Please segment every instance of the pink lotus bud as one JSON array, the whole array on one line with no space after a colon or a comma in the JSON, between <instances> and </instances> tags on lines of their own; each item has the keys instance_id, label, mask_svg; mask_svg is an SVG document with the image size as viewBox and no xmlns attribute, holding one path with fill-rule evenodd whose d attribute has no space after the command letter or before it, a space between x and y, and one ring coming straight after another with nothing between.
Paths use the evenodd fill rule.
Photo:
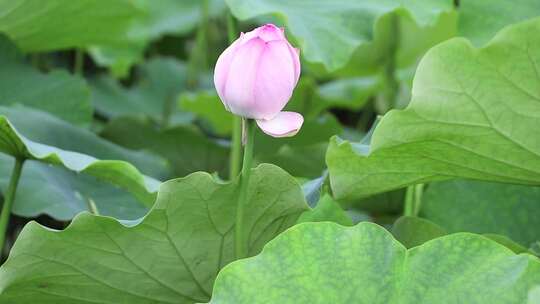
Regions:
<instances>
[{"instance_id":1,"label":"pink lotus bud","mask_svg":"<svg viewBox=\"0 0 540 304\"><path fill-rule=\"evenodd\" d=\"M243 34L226 49L217 60L214 73L214 83L219 96L228 111L240 116L257 120L257 124L265 133L275 137L293 136L297 133L303 122L303 118L299 113L281 112L291 97L300 75L300 69L299 50L292 47L286 39L283 29L272 24L268 24L257 28L250 32Z\"/></svg>"}]
</instances>

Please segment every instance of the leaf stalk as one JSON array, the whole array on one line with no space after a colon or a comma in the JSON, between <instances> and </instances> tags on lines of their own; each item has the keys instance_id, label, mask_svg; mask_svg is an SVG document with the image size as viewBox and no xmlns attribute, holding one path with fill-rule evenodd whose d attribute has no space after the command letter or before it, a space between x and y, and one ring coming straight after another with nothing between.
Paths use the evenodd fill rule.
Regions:
<instances>
[{"instance_id":1,"label":"leaf stalk","mask_svg":"<svg viewBox=\"0 0 540 304\"><path fill-rule=\"evenodd\" d=\"M16 158L15 162L10 179L9 185L5 193L4 201L1 212L0 217L0 248L3 249L5 244L6 235L10 217L15 197L16 189L18 185L24 162L24 159L20 158Z\"/></svg>"},{"instance_id":2,"label":"leaf stalk","mask_svg":"<svg viewBox=\"0 0 540 304\"><path fill-rule=\"evenodd\" d=\"M424 184L418 184L416 185L412 185L407 187L405 198L404 209L404 216L416 216L419 214L421 207Z\"/></svg>"},{"instance_id":3,"label":"leaf stalk","mask_svg":"<svg viewBox=\"0 0 540 304\"><path fill-rule=\"evenodd\" d=\"M249 178L250 180L252 162L253 156L254 144L255 124L253 120L249 119L244 119L246 135L245 133L246 142L244 148L244 154L242 168L242 173L240 179L240 189L236 213L235 234L235 254L237 259L245 258L248 254L247 243L244 233L244 218L245 208L248 204Z\"/></svg>"}]
</instances>

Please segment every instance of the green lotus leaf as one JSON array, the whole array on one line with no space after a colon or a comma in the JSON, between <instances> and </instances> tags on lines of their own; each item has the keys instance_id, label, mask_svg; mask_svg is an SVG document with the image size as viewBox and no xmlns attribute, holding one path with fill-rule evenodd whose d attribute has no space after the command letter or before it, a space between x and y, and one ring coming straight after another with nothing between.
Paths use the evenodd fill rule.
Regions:
<instances>
[{"instance_id":1,"label":"green lotus leaf","mask_svg":"<svg viewBox=\"0 0 540 304\"><path fill-rule=\"evenodd\" d=\"M25 226L13 248L7 261L0 269L0 303L29 303L38 298L42 304L53 303L185 303L204 302L209 300L214 280L219 270L234 259L234 245L235 214L238 192L238 182L224 183L217 181L208 173L198 172L185 177L168 181L161 185L154 208L141 221L122 223L112 218L84 213L76 217L65 231L54 231L32 222ZM245 212L244 228L249 244L249 254L254 255L260 252L264 244L295 223L299 215L308 208L303 198L301 189L295 179L276 166L266 164L253 169L248 190L249 205Z\"/></svg>"},{"instance_id":2,"label":"green lotus leaf","mask_svg":"<svg viewBox=\"0 0 540 304\"><path fill-rule=\"evenodd\" d=\"M145 12L132 1L126 0L49 0L45 3L40 0L0 0L0 7L0 32L6 33L24 52L46 51L76 47L84 47L94 44L120 45L126 42L126 32L137 16L144 16Z\"/></svg>"},{"instance_id":3,"label":"green lotus leaf","mask_svg":"<svg viewBox=\"0 0 540 304\"><path fill-rule=\"evenodd\" d=\"M475 44L480 45L488 41L497 32L505 26L523 21L529 18L537 17L540 13L540 2L533 0L520 0L518 5L509 1L501 0L480 1L476 0L466 0L459 3L459 34L468 38Z\"/></svg>"},{"instance_id":4,"label":"green lotus leaf","mask_svg":"<svg viewBox=\"0 0 540 304\"><path fill-rule=\"evenodd\" d=\"M540 185L540 140L531 135L540 123L540 73L538 69L540 61L540 36L532 33L540 33L540 18L508 27L502 31L485 47L476 50L466 39L456 38L433 47L421 61L414 79L411 103L405 110L393 110L386 114L375 129L369 146L363 146L335 138L331 140L326 158L334 196L340 200L352 200L418 183L459 177L490 181L534 185Z\"/></svg>"},{"instance_id":5,"label":"green lotus leaf","mask_svg":"<svg viewBox=\"0 0 540 304\"><path fill-rule=\"evenodd\" d=\"M529 289L540 283L540 260L528 254L517 255L503 246L482 236L466 233L460 233L438 238L408 250L393 238L383 227L370 223L364 223L348 228L332 223L304 223L291 228L266 245L262 253L254 257L234 262L225 267L218 275L210 303L356 303L401 303L458 303L466 299L467 303L518 304L526 302Z\"/></svg>"},{"instance_id":6,"label":"green lotus leaf","mask_svg":"<svg viewBox=\"0 0 540 304\"><path fill-rule=\"evenodd\" d=\"M391 0L377 1L365 1L347 0L323 3L317 0L295 1L278 0L274 1L256 0L225 0L235 16L243 20L263 15L273 14L282 22L293 35L307 60L311 62L322 63L329 71L334 71L345 66L357 48L361 48L360 57L367 58L372 56L386 55L391 48L392 41L380 39L379 43L370 44L375 34L374 26L382 16L397 11L399 15L403 15L421 25L427 25L434 24L442 13L453 11L453 1L440 0L432 1L426 0L404 1ZM381 33L385 33L387 24L380 25ZM412 46L417 47L422 44L417 41Z\"/></svg>"},{"instance_id":7,"label":"green lotus leaf","mask_svg":"<svg viewBox=\"0 0 540 304\"><path fill-rule=\"evenodd\" d=\"M122 188L131 193L139 200L148 206L152 205L154 201L156 192L160 182L150 177L141 174L138 169L131 164L125 161L113 160L100 160L88 155L76 152L61 149L30 140L20 134L5 116L0 115L0 152L10 155L16 158L28 160L36 160L45 163L61 166L76 173L83 173L88 174Z\"/></svg>"},{"instance_id":8,"label":"green lotus leaf","mask_svg":"<svg viewBox=\"0 0 540 304\"><path fill-rule=\"evenodd\" d=\"M110 183L87 174L79 174L61 167L28 159L24 164L23 171L18 185L14 203L12 213L21 217L32 218L45 214L57 220L64 221L69 221L79 213L83 211L97 212L101 215L114 217L118 219L129 220L137 219L145 215L152 203L144 204L128 192ZM0 154L0 188L4 191L8 186L15 160L8 155Z\"/></svg>"}]
</instances>

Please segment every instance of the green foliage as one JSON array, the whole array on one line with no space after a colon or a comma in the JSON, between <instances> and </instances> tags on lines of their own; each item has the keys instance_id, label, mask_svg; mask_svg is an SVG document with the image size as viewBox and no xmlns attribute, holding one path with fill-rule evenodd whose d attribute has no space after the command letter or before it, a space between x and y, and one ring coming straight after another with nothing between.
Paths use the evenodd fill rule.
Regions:
<instances>
[{"instance_id":1,"label":"green foliage","mask_svg":"<svg viewBox=\"0 0 540 304\"><path fill-rule=\"evenodd\" d=\"M24 164L23 171L16 195L12 213L19 216L31 218L44 214L48 215L55 219L65 221L71 220L78 213L91 210L91 204L94 204L100 215L110 216L121 219L136 219L142 217L154 201L150 200L144 203L125 190L88 174L79 174L58 166L53 166L38 161L28 160ZM15 160L8 156L0 155L0 189L7 189L12 168Z\"/></svg>"},{"instance_id":2,"label":"green foliage","mask_svg":"<svg viewBox=\"0 0 540 304\"><path fill-rule=\"evenodd\" d=\"M319 200L317 204L314 208L303 213L299 218L297 223L312 222L326 222L324 221L334 222L346 226L352 226L353 223L350 217L344 212L336 201L334 201L330 195L326 194Z\"/></svg>"},{"instance_id":3,"label":"green foliage","mask_svg":"<svg viewBox=\"0 0 540 304\"><path fill-rule=\"evenodd\" d=\"M200 23L204 13L203 3L208 2L208 13L211 18L223 13L225 6L223 0L162 0L158 1L146 0L135 0L131 2L144 13L136 15L127 32L129 34L125 43L112 45L108 44L104 44L94 45L89 48L90 53L97 63L103 66L111 68L111 72L116 76L123 77L127 75L131 66L136 63L143 61L145 47L152 41L160 38L165 35L184 35L188 34Z\"/></svg>"},{"instance_id":4,"label":"green foliage","mask_svg":"<svg viewBox=\"0 0 540 304\"><path fill-rule=\"evenodd\" d=\"M493 234L484 234L483 236L495 241L504 246L508 248L514 252L518 254L521 253L526 253L533 254L539 256L538 253L537 253L530 249L528 249L517 243L507 237L503 235Z\"/></svg>"},{"instance_id":5,"label":"green foliage","mask_svg":"<svg viewBox=\"0 0 540 304\"><path fill-rule=\"evenodd\" d=\"M6 33L24 52L64 49L72 47L86 47L92 44L100 44L115 45L125 43L126 37L125 33L129 27L130 23L138 16L144 14L131 0L81 0L77 1L65 0L50 0L45 3L40 0L1 0L0 5L0 32Z\"/></svg>"},{"instance_id":6,"label":"green foliage","mask_svg":"<svg viewBox=\"0 0 540 304\"><path fill-rule=\"evenodd\" d=\"M402 244L407 248L411 248L422 244L430 240L446 235L447 233L444 229L433 223L427 220L416 217L408 216L404 216L396 220L391 230L392 235Z\"/></svg>"},{"instance_id":7,"label":"green foliage","mask_svg":"<svg viewBox=\"0 0 540 304\"><path fill-rule=\"evenodd\" d=\"M403 216L396 220L392 227L391 232L395 238L408 248L418 246L426 242L449 234L447 230L433 222L423 218L408 216ZM498 234L487 233L482 235L504 246L518 254L522 253L537 254L533 251L515 242L506 236ZM463 229L462 231L467 231Z\"/></svg>"},{"instance_id":8,"label":"green foliage","mask_svg":"<svg viewBox=\"0 0 540 304\"><path fill-rule=\"evenodd\" d=\"M269 2L262 0L225 0L237 18L246 19L265 14L275 14L287 27L299 43L299 45L307 61L321 63L331 71L341 68L347 63L355 50L362 48L362 56L377 52L386 53L389 41L385 41L386 45L369 45L374 35L374 25L380 17L396 10L403 14L410 13L417 22L422 25L433 24L442 12L452 11L452 1L443 0L431 1L419 0L402 2L393 0L377 1L361 1L349 0L322 4L316 0L290 2L283 0ZM314 32L319 34L313 36Z\"/></svg>"},{"instance_id":9,"label":"green foliage","mask_svg":"<svg viewBox=\"0 0 540 304\"><path fill-rule=\"evenodd\" d=\"M475 49L464 39L453 39L432 48L421 61L415 76L411 104L404 110L394 110L385 115L375 130L367 154L356 149L355 145L337 138L332 138L326 157L333 191L338 199L349 200L406 186L415 183L459 177L534 185L540 184L540 142L528 133L538 125L540 111L538 91L540 87L537 64L540 59L540 36L528 34L540 31L540 19L535 19L508 28L495 37L491 43L480 49ZM529 45L528 49L516 48L515 45Z\"/></svg>"},{"instance_id":10,"label":"green foliage","mask_svg":"<svg viewBox=\"0 0 540 304\"><path fill-rule=\"evenodd\" d=\"M380 84L379 80L373 77L359 77L357 78L353 78L341 79L326 83L319 87L319 94L320 98L313 107L318 109L313 112L319 113L329 108L338 108L354 110L360 109L380 88Z\"/></svg>"},{"instance_id":11,"label":"green foliage","mask_svg":"<svg viewBox=\"0 0 540 304\"><path fill-rule=\"evenodd\" d=\"M109 182L130 192L142 202L148 206L153 203L159 182L149 177L143 175L132 165L124 161L104 160L99 160L91 156L76 152L64 150L32 141L19 134L5 116L0 116L0 151L16 158L22 159L35 160L49 164L61 166L66 169L78 173L83 173L91 175L103 180Z\"/></svg>"},{"instance_id":12,"label":"green foliage","mask_svg":"<svg viewBox=\"0 0 540 304\"><path fill-rule=\"evenodd\" d=\"M216 134L222 136L230 135L232 131L233 119L233 114L227 111L217 95L214 91L201 91L196 94L190 93L182 94L179 99L179 106L182 110L193 113L202 120L202 124L208 129L210 133Z\"/></svg>"},{"instance_id":13,"label":"green foliage","mask_svg":"<svg viewBox=\"0 0 540 304\"><path fill-rule=\"evenodd\" d=\"M222 267L234 259L233 246L234 215L237 195L237 182L223 184L206 173L198 172L183 178L168 181L161 186L155 206L145 218L136 222L121 223L111 218L91 215L86 213L79 215L66 230L59 232L48 229L36 223L29 223L22 232L8 260L0 270L1 303L27 303L39 297L41 303L100 302L104 299L115 302L144 303L183 303L204 302L209 300L215 276ZM301 212L307 208L300 188L293 178L274 165L262 165L253 170L249 188L249 207L246 211L245 233L249 236L249 255L256 255L265 243L295 222Z\"/></svg>"},{"instance_id":14,"label":"green foliage","mask_svg":"<svg viewBox=\"0 0 540 304\"><path fill-rule=\"evenodd\" d=\"M540 303L540 285L532 288L529 292L527 300L527 304L536 304Z\"/></svg>"},{"instance_id":15,"label":"green foliage","mask_svg":"<svg viewBox=\"0 0 540 304\"><path fill-rule=\"evenodd\" d=\"M300 177L313 178L321 175L325 169L325 163L324 161L326 149L328 145L328 140L332 135L341 133L342 128L336 119L332 116L327 114L310 120L305 121L299 133L292 138L273 138L266 135L261 132L257 133L255 139L255 159L260 162L269 162L274 163L282 167L292 174Z\"/></svg>"},{"instance_id":16,"label":"green foliage","mask_svg":"<svg viewBox=\"0 0 540 304\"><path fill-rule=\"evenodd\" d=\"M535 241L540 240L540 209L537 205L540 201L540 188L473 181L457 180L453 181L438 182L430 184L423 197L421 215L451 232L465 231L479 233L494 233L504 235L528 248Z\"/></svg>"},{"instance_id":17,"label":"green foliage","mask_svg":"<svg viewBox=\"0 0 540 304\"><path fill-rule=\"evenodd\" d=\"M414 68L417 62L427 50L439 43L456 36L458 14L453 10L449 9L432 16L432 20L426 23L418 22L416 18L406 9L402 7L384 15L377 19L373 25L372 41L364 44L357 48L346 65L330 74L330 76L341 77L375 76L379 78L380 86L382 90L390 88L395 77L404 70ZM328 77L328 73L323 72L328 69L311 63L310 67L314 69L316 75ZM445 1L431 1L432 5L441 4Z\"/></svg>"},{"instance_id":18,"label":"green foliage","mask_svg":"<svg viewBox=\"0 0 540 304\"><path fill-rule=\"evenodd\" d=\"M4 36L0 34L0 64L2 67L0 70L0 105L6 105L21 104L39 109L48 112L73 124L84 126L88 126L92 119L92 114L93 110L90 101L90 94L89 89L84 81L78 77L74 77L61 70L54 70L46 74L37 71L24 61L24 58L17 48Z\"/></svg>"},{"instance_id":19,"label":"green foliage","mask_svg":"<svg viewBox=\"0 0 540 304\"><path fill-rule=\"evenodd\" d=\"M537 17L540 13L540 2L533 0L521 0L515 3L503 0L479 1L470 0L466 1L460 1L459 10L460 14L459 23L459 33L468 38L475 44L480 45L488 41L500 30L507 25L523 21L529 18Z\"/></svg>"},{"instance_id":20,"label":"green foliage","mask_svg":"<svg viewBox=\"0 0 540 304\"><path fill-rule=\"evenodd\" d=\"M0 264L0 304L39 303L430 303L537 304L540 284L540 142L537 130L540 125L540 19L539 1L469 0L346 0L332 1L310 0L109 0L0 0ZM283 27L292 45L300 49L301 77L284 111L301 112L305 122L297 135L286 138L271 138L246 121L250 131L241 138L239 120L226 110L213 88L213 67L220 53L239 35L269 21ZM245 149L242 173L238 171L242 140Z\"/></svg>"},{"instance_id":21,"label":"green foliage","mask_svg":"<svg viewBox=\"0 0 540 304\"><path fill-rule=\"evenodd\" d=\"M176 111L176 100L179 94L186 88L187 74L187 67L183 63L170 58L155 58L148 61L140 67L140 77L138 82L128 89L123 88L118 82L109 77L102 77L95 79L92 83L92 99L97 112L109 118L114 118L127 115L137 115L142 114L151 118L163 126L175 121L188 122L192 119L190 116Z\"/></svg>"},{"instance_id":22,"label":"green foliage","mask_svg":"<svg viewBox=\"0 0 540 304\"><path fill-rule=\"evenodd\" d=\"M131 117L126 117L113 120L108 124L102 132L102 136L112 141L132 149L143 149L152 151L167 159L172 171L175 176L184 176L192 172L198 171L217 172L224 176L227 169L228 149L217 141L206 137L197 128L190 126L177 126L165 129L159 130L148 119L139 119Z\"/></svg>"},{"instance_id":23,"label":"green foliage","mask_svg":"<svg viewBox=\"0 0 540 304\"><path fill-rule=\"evenodd\" d=\"M468 303L523 303L527 298L528 290L540 283L540 260L529 255L516 255L504 247L483 237L470 234L456 234L440 238L408 250L400 244L384 229L371 223L362 223L349 229L332 223L308 223L291 228L269 243L260 255L249 259L234 262L221 271L216 281L211 303L322 303L455 303L466 297Z\"/></svg>"},{"instance_id":24,"label":"green foliage","mask_svg":"<svg viewBox=\"0 0 540 304\"><path fill-rule=\"evenodd\" d=\"M159 1L139 0L132 1L126 0L84 0L80 1L60 0L47 1L46 6L39 0L1 0L0 5L0 12L8 12L0 16L0 30L14 40L25 52L46 51L75 47L88 48L99 65L111 66L115 76L125 76L132 64L142 60L144 49L149 42L158 38L165 34L186 34L198 24L202 15L201 0L163 0ZM211 0L209 7L210 15L215 16L223 12L224 5L222 0Z\"/></svg>"},{"instance_id":25,"label":"green foliage","mask_svg":"<svg viewBox=\"0 0 540 304\"><path fill-rule=\"evenodd\" d=\"M68 220L81 211L88 210L90 202L95 203L100 214L113 216L124 219L130 219L142 216L148 207L152 205L159 182L153 178L143 175L132 164L148 174L159 177L166 171L164 160L157 158L146 153L130 151L99 138L93 132L75 127L49 114L24 107L5 108L0 106L0 113L4 120L3 136L10 139L4 143L3 152L15 157L29 158L25 163L14 206L13 213L23 216L36 216L40 214L47 214L58 220ZM6 189L14 159L2 154L0 165L0 188ZM16 126L16 130L6 119Z\"/></svg>"},{"instance_id":26,"label":"green foliage","mask_svg":"<svg viewBox=\"0 0 540 304\"><path fill-rule=\"evenodd\" d=\"M65 122L47 113L31 109L26 107L17 106L15 107L0 107L0 114L6 117L26 139L46 145L61 149L90 155L96 158L108 160L120 159L133 164L143 173L158 178L165 175L167 170L165 162L162 158L144 152L129 150L107 141L99 137L93 132L76 127ZM12 151L13 155L19 151Z\"/></svg>"}]
</instances>

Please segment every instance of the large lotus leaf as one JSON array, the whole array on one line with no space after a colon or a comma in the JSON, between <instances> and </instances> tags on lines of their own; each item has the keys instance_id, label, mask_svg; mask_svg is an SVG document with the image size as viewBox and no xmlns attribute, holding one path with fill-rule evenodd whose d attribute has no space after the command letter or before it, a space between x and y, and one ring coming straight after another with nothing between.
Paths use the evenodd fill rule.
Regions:
<instances>
[{"instance_id":1,"label":"large lotus leaf","mask_svg":"<svg viewBox=\"0 0 540 304\"><path fill-rule=\"evenodd\" d=\"M80 212L91 210L92 202L100 215L110 216L120 219L136 219L142 217L148 209L131 194L111 184L101 181L90 175L76 173L57 166L52 166L38 161L26 160L18 186L12 213L23 217L32 218L42 214L46 214L58 220L66 221L71 219ZM10 156L0 154L0 189L7 189L14 161Z\"/></svg>"},{"instance_id":2,"label":"large lotus leaf","mask_svg":"<svg viewBox=\"0 0 540 304\"><path fill-rule=\"evenodd\" d=\"M540 73L538 69L540 60L540 18L506 28L484 48L476 49L465 39L457 38L443 43L431 49L422 60L415 76L411 102L405 110L393 110L385 115L375 130L368 151L352 143L335 138L331 140L326 159L329 169L332 188L337 199L349 200L403 187L415 183L459 177L492 181L536 185L540 184L540 142L537 136L531 136L540 124Z\"/></svg>"},{"instance_id":3,"label":"large lotus leaf","mask_svg":"<svg viewBox=\"0 0 540 304\"><path fill-rule=\"evenodd\" d=\"M26 138L32 141L65 150L86 154L102 160L121 160L126 161L132 164L144 174L157 178L161 178L166 177L168 169L165 160L157 156L144 152L130 150L117 145L101 138L88 130L78 128L45 112L38 111L34 109L21 106L9 107L0 107L0 114L6 117L16 128Z\"/></svg>"},{"instance_id":4,"label":"large lotus leaf","mask_svg":"<svg viewBox=\"0 0 540 304\"><path fill-rule=\"evenodd\" d=\"M414 303L462 303L520 304L526 302L528 290L540 283L540 262L537 258L527 254L516 255L505 247L481 236L463 233L442 237L408 250L398 242L383 228L371 223L361 223L354 227L348 228L332 223L305 223L291 228L269 243L258 256L229 264L219 274L214 287L211 303L370 303L399 304Z\"/></svg>"},{"instance_id":5,"label":"large lotus leaf","mask_svg":"<svg viewBox=\"0 0 540 304\"><path fill-rule=\"evenodd\" d=\"M238 191L237 182L225 184L217 182L210 174L199 172L186 177L165 182L160 189L155 206L141 222L128 227L111 218L91 215L87 213L77 216L65 231L52 231L34 222L25 226L5 263L0 269L0 303L29 303L38 299L41 304L82 303L182 303L203 302L209 300L215 276L222 267L234 259L234 232L235 214ZM262 165L253 170L250 182L244 229L249 241L249 255L260 253L262 246L295 222L301 212L307 209L300 187L295 180L281 169L272 165Z\"/></svg>"},{"instance_id":6,"label":"large lotus leaf","mask_svg":"<svg viewBox=\"0 0 540 304\"><path fill-rule=\"evenodd\" d=\"M474 43L480 45L486 42L497 32L504 27L513 23L517 23L529 18L537 17L540 13L540 2L535 0L521 0L517 1L495 0L463 0L459 2L459 31L460 35L467 37Z\"/></svg>"},{"instance_id":7,"label":"large lotus leaf","mask_svg":"<svg viewBox=\"0 0 540 304\"><path fill-rule=\"evenodd\" d=\"M84 47L94 44L120 45L126 41L126 32L135 18L144 14L142 10L136 6L134 2L129 0L49 0L45 1L37 0L0 0L0 32L6 33L24 52L46 51L76 47Z\"/></svg>"},{"instance_id":8,"label":"large lotus leaf","mask_svg":"<svg viewBox=\"0 0 540 304\"><path fill-rule=\"evenodd\" d=\"M305 57L308 61L322 63L329 70L335 70L344 66L358 47L365 48L363 54L371 54L376 49L381 52L379 46L369 45L374 36L374 25L380 17L398 9L402 15L408 15L420 25L434 24L442 13L452 11L453 7L452 1L442 0L431 1L427 0L402 1L396 0L370 1L342 0L322 3L315 0L293 1L279 0L275 1L255 0L225 0L236 17L243 19L251 18L261 15L274 14L284 23L299 43ZM383 45L382 54L386 52L390 45Z\"/></svg>"},{"instance_id":9,"label":"large lotus leaf","mask_svg":"<svg viewBox=\"0 0 540 304\"><path fill-rule=\"evenodd\" d=\"M207 137L195 127L191 126L177 126L165 129L159 130L147 119L140 119L132 117L121 117L111 121L102 132L102 136L112 141L129 148L134 149L146 149L154 152L167 159L170 164L174 174L177 176L184 176L195 171L220 172L224 177L227 171L229 150L228 147L213 139Z\"/></svg>"},{"instance_id":10,"label":"large lotus leaf","mask_svg":"<svg viewBox=\"0 0 540 304\"><path fill-rule=\"evenodd\" d=\"M463 180L448 181L431 183L423 195L421 215L451 232L465 231L479 233L494 233L504 235L528 248L534 241L540 241L540 187L535 187Z\"/></svg>"},{"instance_id":11,"label":"large lotus leaf","mask_svg":"<svg viewBox=\"0 0 540 304\"><path fill-rule=\"evenodd\" d=\"M92 91L92 100L96 108L97 112L109 118L114 118L126 115L144 115L150 117L164 126L174 120L179 120L182 114L177 111L176 103L178 94L185 89L187 77L187 68L184 63L172 58L162 57L156 57L145 62L138 71L138 80L129 88L122 87L120 83L109 77L103 76L91 81ZM184 115L184 121L190 121L192 117Z\"/></svg>"},{"instance_id":12,"label":"large lotus leaf","mask_svg":"<svg viewBox=\"0 0 540 304\"><path fill-rule=\"evenodd\" d=\"M30 140L19 133L5 116L0 116L0 152L22 159L35 160L46 163L61 166L73 172L88 174L122 188L131 193L147 206L151 206L155 198L155 193L159 185L158 181L142 174L131 164L127 162L118 160L100 160L86 154L64 150ZM37 120L32 122L41 125L41 121Z\"/></svg>"},{"instance_id":13,"label":"large lotus leaf","mask_svg":"<svg viewBox=\"0 0 540 304\"><path fill-rule=\"evenodd\" d=\"M4 35L0 34L0 87L0 105L22 104L43 110L51 113L71 123L81 125L90 125L93 110L90 101L90 94L89 89L86 84L81 78L71 75L64 71L58 70L54 70L46 74L39 72L26 63L19 51Z\"/></svg>"}]
</instances>

